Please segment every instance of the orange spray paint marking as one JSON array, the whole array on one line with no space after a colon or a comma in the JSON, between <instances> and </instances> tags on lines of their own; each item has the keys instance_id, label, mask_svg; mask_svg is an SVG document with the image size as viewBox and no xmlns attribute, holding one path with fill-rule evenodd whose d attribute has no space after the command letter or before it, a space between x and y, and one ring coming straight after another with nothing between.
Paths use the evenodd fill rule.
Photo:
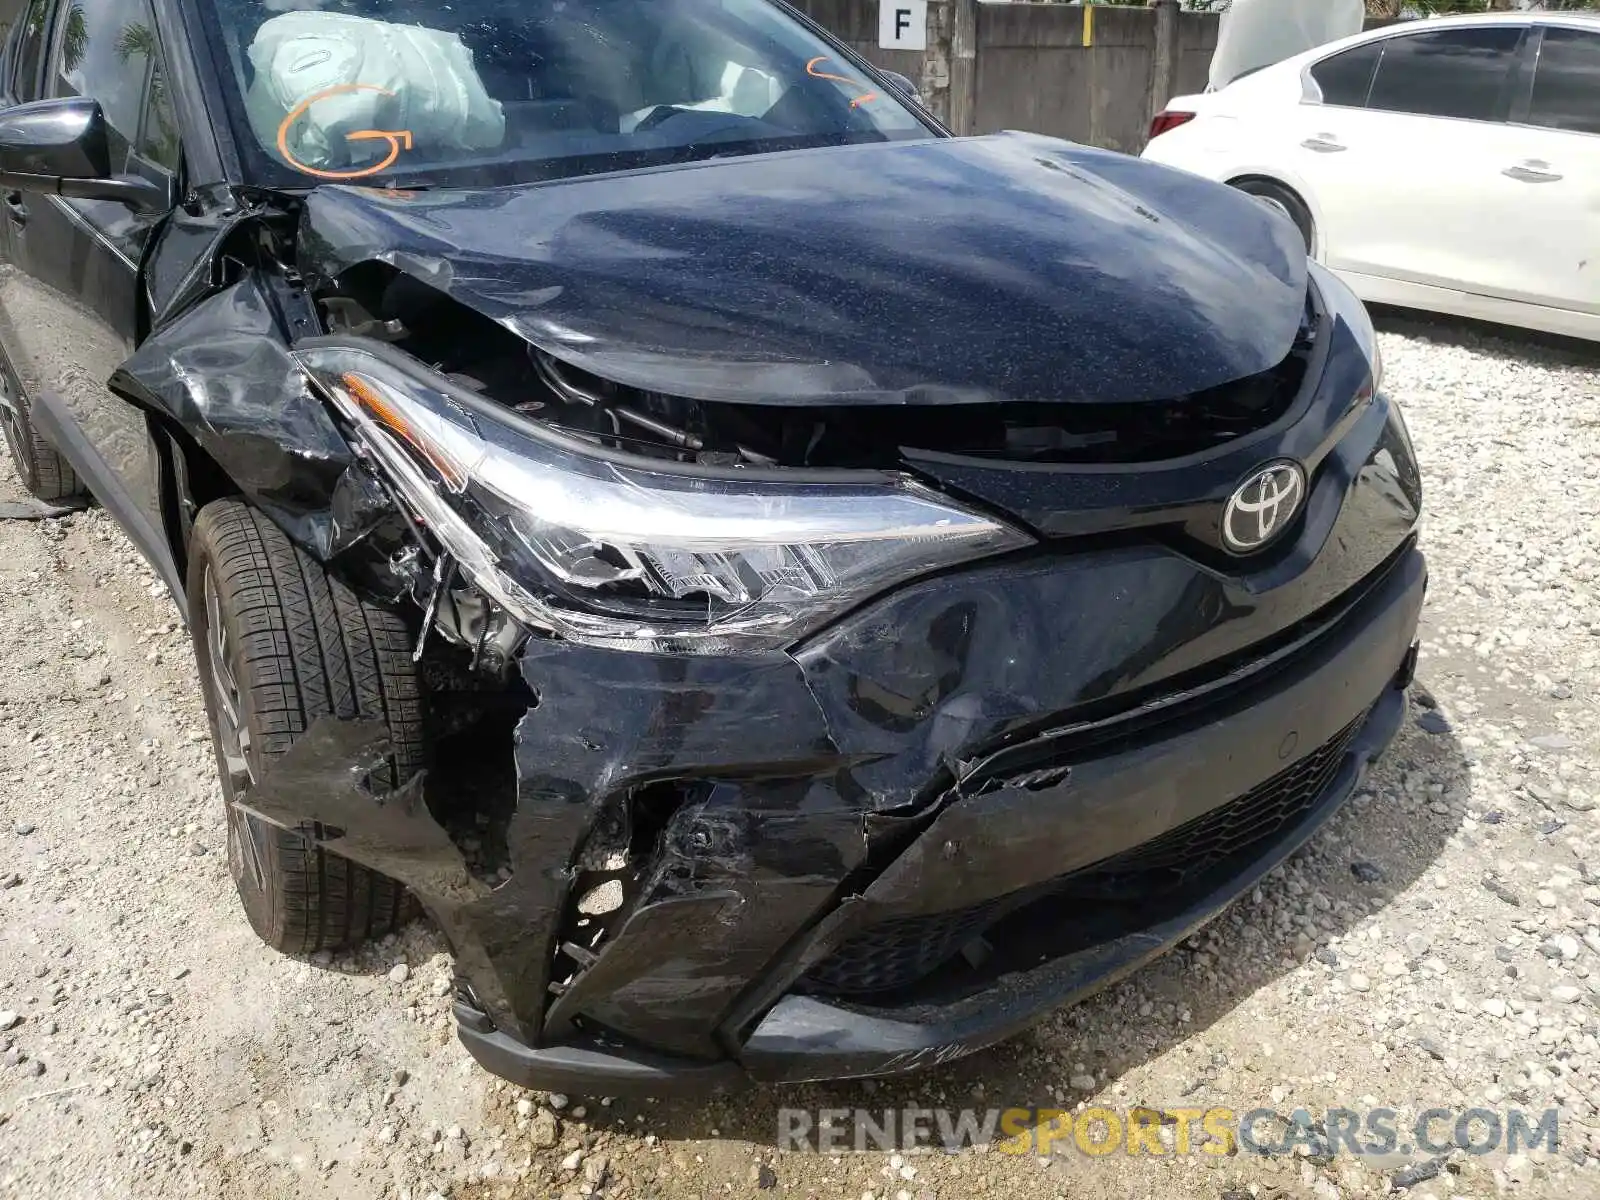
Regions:
<instances>
[{"instance_id":1,"label":"orange spray paint marking","mask_svg":"<svg viewBox=\"0 0 1600 1200\"><path fill-rule=\"evenodd\" d=\"M330 171L314 168L298 161L288 147L288 136L293 123L315 103L334 96L357 91L374 91L391 98L398 93L376 85L352 83L331 87L307 97L288 113L279 126L277 137L277 148L288 163L301 172L324 179L337 180L359 179L381 173L395 163L402 151L412 149L412 131L359 130L346 135L347 141L388 140L389 152L381 161L373 165L346 171Z\"/></svg>"},{"instance_id":2,"label":"orange spray paint marking","mask_svg":"<svg viewBox=\"0 0 1600 1200\"><path fill-rule=\"evenodd\" d=\"M826 57L820 56L809 61L806 66L807 74L815 78L839 82L859 89L863 86L861 81L818 70L818 64L831 61ZM878 98L878 93L868 90L851 99L850 106L854 108Z\"/></svg>"}]
</instances>

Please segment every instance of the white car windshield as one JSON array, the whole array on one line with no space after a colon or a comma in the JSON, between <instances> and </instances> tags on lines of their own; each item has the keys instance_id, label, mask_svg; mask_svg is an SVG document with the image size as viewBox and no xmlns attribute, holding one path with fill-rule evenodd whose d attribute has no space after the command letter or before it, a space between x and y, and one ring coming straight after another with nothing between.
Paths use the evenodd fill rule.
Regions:
<instances>
[{"instance_id":1,"label":"white car windshield","mask_svg":"<svg viewBox=\"0 0 1600 1200\"><path fill-rule=\"evenodd\" d=\"M803 147L930 137L934 133L906 97L869 78L827 41L764 0L244 0L215 0L217 33L237 87L229 98L244 142L261 150L257 172L285 184L349 181L477 186Z\"/></svg>"}]
</instances>

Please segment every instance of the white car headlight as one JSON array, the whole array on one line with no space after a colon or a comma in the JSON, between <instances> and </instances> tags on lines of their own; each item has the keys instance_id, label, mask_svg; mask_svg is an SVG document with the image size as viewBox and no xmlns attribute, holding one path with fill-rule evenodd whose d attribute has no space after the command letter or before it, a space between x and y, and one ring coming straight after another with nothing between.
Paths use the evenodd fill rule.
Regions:
<instances>
[{"instance_id":1,"label":"white car headlight","mask_svg":"<svg viewBox=\"0 0 1600 1200\"><path fill-rule=\"evenodd\" d=\"M756 653L788 646L836 615L897 582L967 560L1030 544L1031 538L994 518L969 510L904 476L887 472L714 470L617 454L559 433L467 391L399 354L327 341L301 345L295 358L384 468L399 497L480 590L523 624L580 641L623 649L727 654Z\"/></svg>"}]
</instances>

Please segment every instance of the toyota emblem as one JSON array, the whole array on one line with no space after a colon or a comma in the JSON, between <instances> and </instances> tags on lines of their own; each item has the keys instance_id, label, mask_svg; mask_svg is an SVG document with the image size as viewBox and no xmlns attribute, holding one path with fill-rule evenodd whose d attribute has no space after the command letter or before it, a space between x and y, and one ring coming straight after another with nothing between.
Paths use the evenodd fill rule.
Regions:
<instances>
[{"instance_id":1,"label":"toyota emblem","mask_svg":"<svg viewBox=\"0 0 1600 1200\"><path fill-rule=\"evenodd\" d=\"M1303 501L1306 490L1305 476L1299 464L1281 460L1258 468L1230 496L1222 516L1221 535L1225 548L1234 553L1247 553L1260 549L1272 541L1291 524Z\"/></svg>"}]
</instances>

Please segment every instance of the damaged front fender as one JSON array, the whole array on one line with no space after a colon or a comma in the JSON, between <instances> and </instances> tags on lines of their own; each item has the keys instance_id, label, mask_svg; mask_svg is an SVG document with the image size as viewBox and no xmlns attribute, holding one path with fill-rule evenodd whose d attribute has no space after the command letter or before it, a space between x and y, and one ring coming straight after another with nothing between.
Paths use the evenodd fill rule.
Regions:
<instances>
[{"instance_id":1,"label":"damaged front fender","mask_svg":"<svg viewBox=\"0 0 1600 1200\"><path fill-rule=\"evenodd\" d=\"M419 897L450 943L460 970L473 980L473 997L504 1030L527 1039L537 1027L523 1022L521 1014L538 1008L545 977L543 957L531 951L528 916L541 890L536 869L495 888L473 876L459 847L426 807L426 774L418 774L391 793L374 793L364 780L386 760L389 734L383 721L324 718L314 722L274 764L264 778L231 802L251 814L278 825L297 830L326 849L398 880Z\"/></svg>"},{"instance_id":2,"label":"damaged front fender","mask_svg":"<svg viewBox=\"0 0 1600 1200\"><path fill-rule=\"evenodd\" d=\"M369 473L357 465L350 445L291 357L286 339L291 326L304 326L309 313L291 311L306 301L280 278L252 269L236 282L198 301L150 337L115 371L108 385L115 394L180 429L227 477L229 482L318 560L326 561L358 540L393 508Z\"/></svg>"},{"instance_id":3,"label":"damaged front fender","mask_svg":"<svg viewBox=\"0 0 1600 1200\"><path fill-rule=\"evenodd\" d=\"M801 913L823 906L868 851L867 803L844 800L835 781L844 765L792 660L779 654L759 661L573 652L573 648L541 642L522 659L526 678L537 682L539 702L516 727L516 806L505 832L510 878L494 886L475 876L445 828L428 809L423 775L391 794L373 794L363 782L384 755L383 723L323 719L312 726L237 803L256 815L313 837L327 849L398 880L416 895L447 936L476 1002L497 1026L534 1045L579 1014L617 1029L660 1027L653 1041L682 1053L717 1056L706 1015L724 1012ZM628 924L633 935L670 913L671 939L627 938L630 949L595 972L563 955L559 938L574 903L575 862L604 811L689 761L708 781L721 773L780 773L797 783L784 789L763 785L757 807L734 780L705 788L668 816ZM686 920L705 936L684 941L681 926ZM641 963L637 947L655 957Z\"/></svg>"}]
</instances>

